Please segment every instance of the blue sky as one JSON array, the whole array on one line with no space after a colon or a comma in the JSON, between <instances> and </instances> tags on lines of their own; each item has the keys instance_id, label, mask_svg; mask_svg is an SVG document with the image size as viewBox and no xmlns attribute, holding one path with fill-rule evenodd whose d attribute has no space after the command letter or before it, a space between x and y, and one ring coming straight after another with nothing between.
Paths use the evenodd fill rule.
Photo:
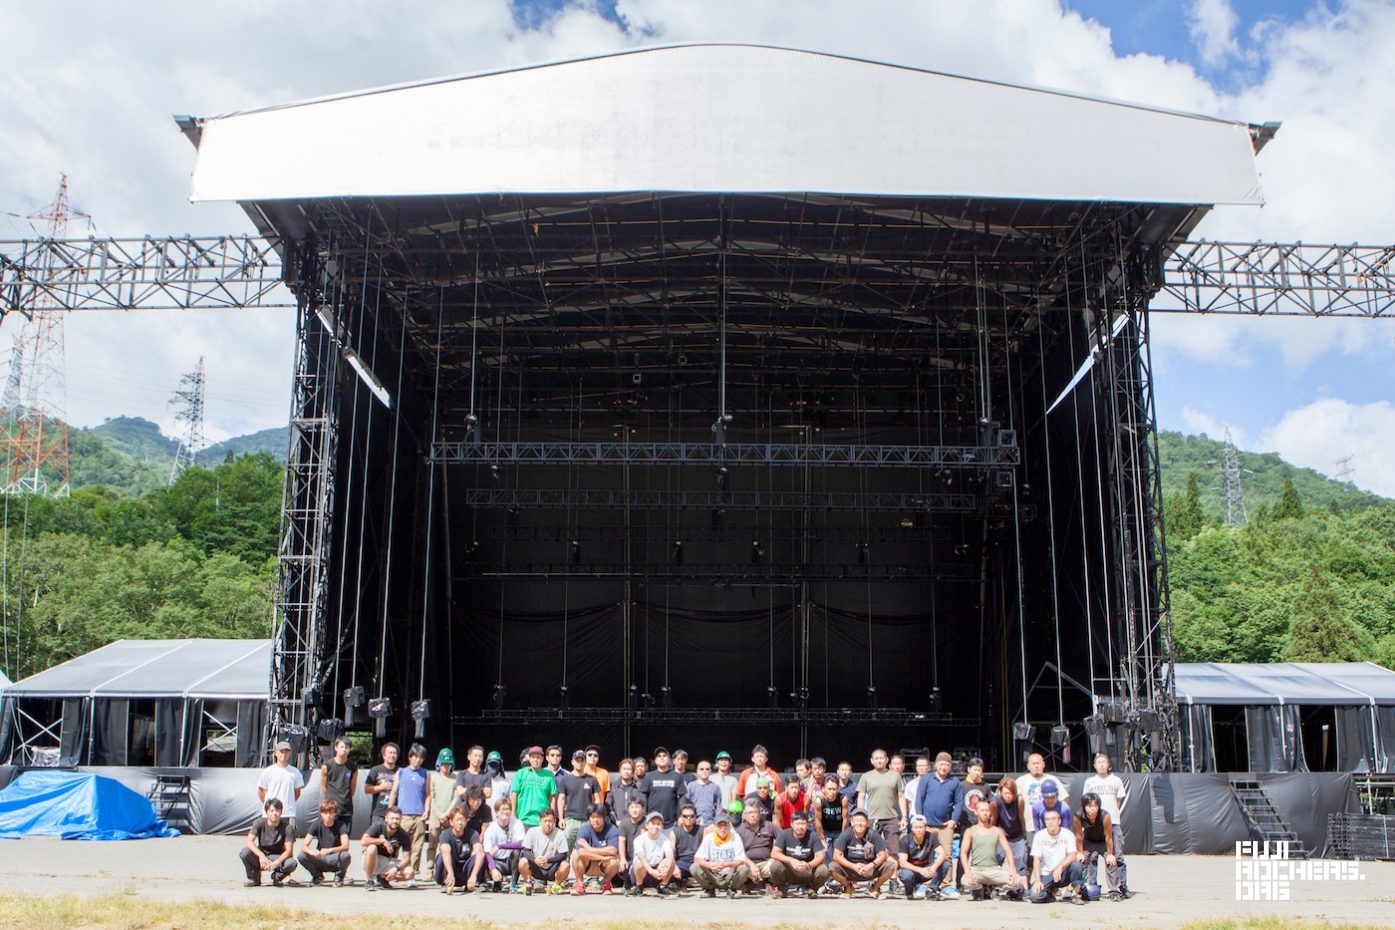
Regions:
<instances>
[{"instance_id":1,"label":"blue sky","mask_svg":"<svg viewBox=\"0 0 1395 930\"><path fill-rule=\"evenodd\" d=\"M1395 242L1395 188L1386 181L1395 134L1395 0L1328 0L1322 3L1245 0L974 0L802 0L798 6L737 0L475 0L450 5L428 0L307 0L294 4L252 0L234 6L151 0L131 7L79 0L70 5L23 4L7 12L7 65L0 78L0 238L27 235L21 215L48 201L62 171L71 178L73 196L104 234L249 232L249 221L232 205L187 203L193 150L174 128L170 113L213 114L363 88L666 43L740 41L804 48L1026 84L1048 86L1252 122L1283 121L1279 136L1258 158L1266 206L1217 208L1194 235L1244 241ZM1216 434L1230 425L1244 448L1278 451L1291 461L1333 473L1337 458L1353 454L1356 483L1395 497L1395 321L1230 320L1170 316L1156 321L1153 344L1159 424L1167 429ZM289 315L241 314L86 314L68 323L68 414L79 425L133 412L173 428L168 400L182 374L208 355L209 433L216 439L285 422L292 344Z\"/></svg>"}]
</instances>

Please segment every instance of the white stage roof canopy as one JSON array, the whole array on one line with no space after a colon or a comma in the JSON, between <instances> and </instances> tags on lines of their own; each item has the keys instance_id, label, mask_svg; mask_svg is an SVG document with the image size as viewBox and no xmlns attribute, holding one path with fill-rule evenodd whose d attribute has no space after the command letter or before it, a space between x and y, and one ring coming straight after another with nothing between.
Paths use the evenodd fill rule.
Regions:
<instances>
[{"instance_id":1,"label":"white stage roof canopy","mask_svg":"<svg viewBox=\"0 0 1395 930\"><path fill-rule=\"evenodd\" d=\"M1244 705L1298 704L1303 705L1395 705L1395 671L1369 663L1262 663L1248 664L1226 663L1180 663L1174 668L1178 701L1183 704Z\"/></svg>"},{"instance_id":2,"label":"white stage roof canopy","mask_svg":"<svg viewBox=\"0 0 1395 930\"><path fill-rule=\"evenodd\" d=\"M194 201L259 201L351 197L650 192L788 193L1036 199L1205 205L1262 203L1250 125L1132 104L804 51L745 45L692 45L663 47L371 91L202 119L191 196Z\"/></svg>"},{"instance_id":3,"label":"white stage roof canopy","mask_svg":"<svg viewBox=\"0 0 1395 930\"><path fill-rule=\"evenodd\" d=\"M269 691L272 640L183 639L179 640L120 640L19 681L5 689L6 698L53 698L91 697L241 699L265 698Z\"/></svg>"}]
</instances>

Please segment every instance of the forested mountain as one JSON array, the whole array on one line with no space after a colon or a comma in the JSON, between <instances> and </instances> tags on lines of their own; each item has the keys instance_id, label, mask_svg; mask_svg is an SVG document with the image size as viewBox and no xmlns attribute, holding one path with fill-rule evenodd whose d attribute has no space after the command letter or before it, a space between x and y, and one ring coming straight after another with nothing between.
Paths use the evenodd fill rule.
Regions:
<instances>
[{"instance_id":1,"label":"forested mountain","mask_svg":"<svg viewBox=\"0 0 1395 930\"><path fill-rule=\"evenodd\" d=\"M99 426L87 428L69 428L71 486L75 488L88 488L100 485L119 492L138 496L168 484L179 442L162 434L157 424L143 418L122 416L109 419ZM223 462L230 456L264 452L283 462L287 451L288 431L286 427L276 427L214 443L199 452L199 462L209 468Z\"/></svg>"}]
</instances>

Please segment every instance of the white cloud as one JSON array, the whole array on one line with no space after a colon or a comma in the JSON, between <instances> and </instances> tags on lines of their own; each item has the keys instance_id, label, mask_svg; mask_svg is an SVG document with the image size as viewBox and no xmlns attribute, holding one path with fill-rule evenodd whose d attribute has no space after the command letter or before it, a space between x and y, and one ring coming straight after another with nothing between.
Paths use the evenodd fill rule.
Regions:
<instances>
[{"instance_id":1,"label":"white cloud","mask_svg":"<svg viewBox=\"0 0 1395 930\"><path fill-rule=\"evenodd\" d=\"M1234 34L1240 20L1228 0L1194 0L1187 13L1189 32L1204 65L1216 67L1239 54L1239 45Z\"/></svg>"},{"instance_id":2,"label":"white cloud","mask_svg":"<svg viewBox=\"0 0 1395 930\"><path fill-rule=\"evenodd\" d=\"M1205 434L1208 438L1222 442L1229 426L1232 441L1237 447L1244 448L1246 439L1244 431L1219 419L1211 412L1199 410L1188 405L1182 409L1182 418L1188 432L1192 434Z\"/></svg>"},{"instance_id":3,"label":"white cloud","mask_svg":"<svg viewBox=\"0 0 1395 930\"><path fill-rule=\"evenodd\" d=\"M1352 479L1359 487L1390 497L1395 497L1395 471L1390 464L1395 458L1395 405L1387 401L1358 405L1335 398L1325 398L1285 413L1279 422L1265 430L1258 442L1258 449L1277 451L1286 461L1335 477L1339 470L1338 459L1351 456Z\"/></svg>"}]
</instances>

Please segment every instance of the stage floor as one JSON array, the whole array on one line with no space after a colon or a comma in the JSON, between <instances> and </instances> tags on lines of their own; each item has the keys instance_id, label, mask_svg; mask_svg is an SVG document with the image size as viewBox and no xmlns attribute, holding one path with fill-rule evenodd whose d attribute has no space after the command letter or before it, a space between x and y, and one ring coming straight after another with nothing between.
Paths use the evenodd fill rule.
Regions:
<instances>
[{"instance_id":1,"label":"stage floor","mask_svg":"<svg viewBox=\"0 0 1395 930\"><path fill-rule=\"evenodd\" d=\"M350 888L243 888L238 838L202 836L114 843L28 839L0 844L0 886L13 893L96 896L118 894L175 901L216 900L231 904L276 904L305 911L336 914L412 914L424 918L455 916L504 925L568 918L742 924L759 927L872 924L890 927L960 926L1021 928L1027 920L1035 927L1177 927L1197 919L1273 915L1289 919L1304 917L1395 927L1395 863L1359 862L1360 881L1295 881L1289 885L1289 901L1236 901L1236 860L1230 857L1140 856L1130 860L1130 886L1138 892L1130 901L1093 903L1084 907L972 901L908 902L900 898L839 900L701 899L695 892L672 898L588 895L584 898L480 894L445 897L431 887L368 894L357 884Z\"/></svg>"}]
</instances>

